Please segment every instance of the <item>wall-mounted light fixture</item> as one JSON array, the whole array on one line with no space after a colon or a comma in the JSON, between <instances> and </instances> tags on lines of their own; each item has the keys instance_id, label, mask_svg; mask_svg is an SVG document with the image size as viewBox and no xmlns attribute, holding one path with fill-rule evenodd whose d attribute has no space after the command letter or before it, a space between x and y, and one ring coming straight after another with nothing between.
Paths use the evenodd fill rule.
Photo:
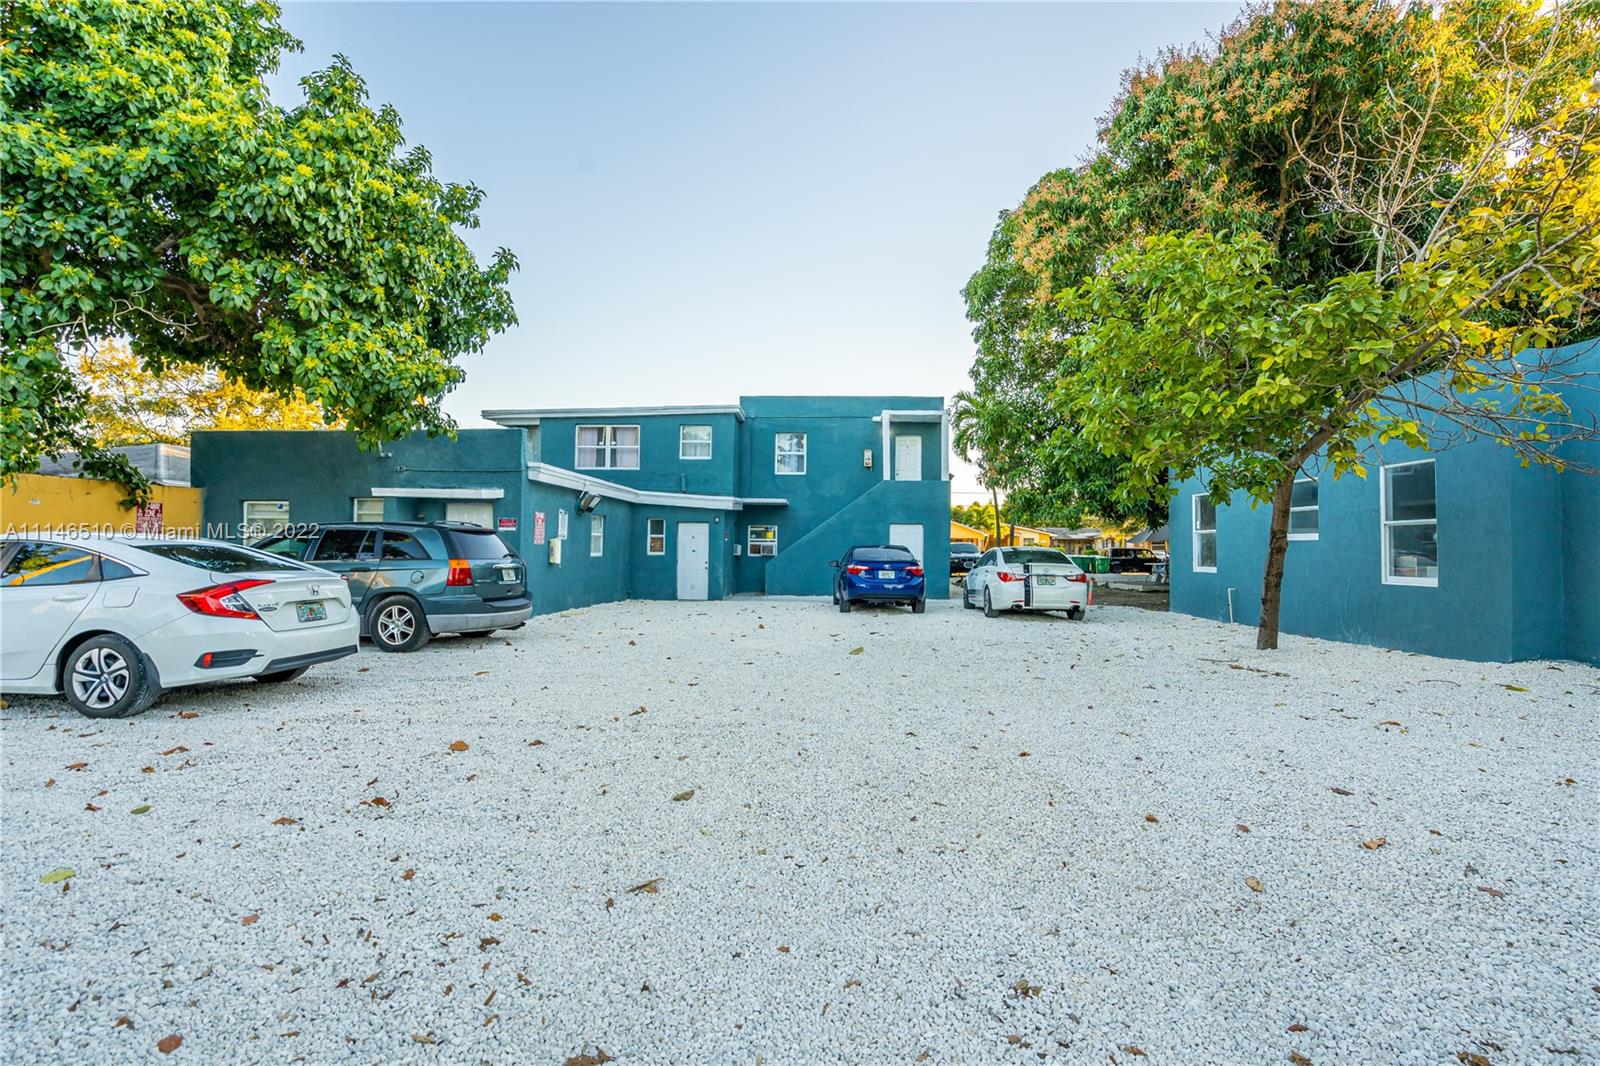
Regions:
<instances>
[{"instance_id":1,"label":"wall-mounted light fixture","mask_svg":"<svg viewBox=\"0 0 1600 1066\"><path fill-rule=\"evenodd\" d=\"M871 449L864 449L863 458L863 465L865 469L871 469L873 466L873 453Z\"/></svg>"}]
</instances>

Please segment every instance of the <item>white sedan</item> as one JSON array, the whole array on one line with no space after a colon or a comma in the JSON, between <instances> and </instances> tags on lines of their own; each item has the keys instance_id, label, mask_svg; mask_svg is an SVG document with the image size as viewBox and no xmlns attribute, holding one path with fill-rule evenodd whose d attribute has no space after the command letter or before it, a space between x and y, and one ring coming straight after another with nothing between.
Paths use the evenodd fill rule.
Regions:
<instances>
[{"instance_id":1,"label":"white sedan","mask_svg":"<svg viewBox=\"0 0 1600 1066\"><path fill-rule=\"evenodd\" d=\"M267 683L293 680L311 666L357 652L359 622L345 584L337 575L274 555L215 541L125 537L43 535L0 539L0 691L22 694L64 694L71 707L90 718L121 718L144 710L167 688L246 676Z\"/></svg>"},{"instance_id":2,"label":"white sedan","mask_svg":"<svg viewBox=\"0 0 1600 1066\"><path fill-rule=\"evenodd\" d=\"M1087 574L1057 549L1018 546L993 548L980 557L967 578L963 592L963 606L971 610L981 606L991 619L1006 610L1064 611L1071 619L1081 620L1092 603L1092 587Z\"/></svg>"}]
</instances>

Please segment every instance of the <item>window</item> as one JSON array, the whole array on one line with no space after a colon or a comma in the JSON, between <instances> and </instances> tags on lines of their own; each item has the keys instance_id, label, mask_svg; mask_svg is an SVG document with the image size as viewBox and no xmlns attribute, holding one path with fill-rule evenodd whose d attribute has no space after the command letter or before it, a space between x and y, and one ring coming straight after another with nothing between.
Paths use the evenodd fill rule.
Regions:
<instances>
[{"instance_id":1,"label":"window","mask_svg":"<svg viewBox=\"0 0 1600 1066\"><path fill-rule=\"evenodd\" d=\"M313 554L313 561L354 561L364 556L370 558L374 550L375 535L373 531L362 529L334 529L324 533Z\"/></svg>"},{"instance_id":2,"label":"window","mask_svg":"<svg viewBox=\"0 0 1600 1066\"><path fill-rule=\"evenodd\" d=\"M748 528L747 539L748 555L752 557L768 557L776 555L777 533L775 526L765 525L753 525Z\"/></svg>"},{"instance_id":3,"label":"window","mask_svg":"<svg viewBox=\"0 0 1600 1066\"><path fill-rule=\"evenodd\" d=\"M353 520L359 522L380 522L384 520L384 501L381 497L353 498Z\"/></svg>"},{"instance_id":4,"label":"window","mask_svg":"<svg viewBox=\"0 0 1600 1066\"><path fill-rule=\"evenodd\" d=\"M250 549L212 543L161 543L134 545L138 549L160 558L219 574L240 573L255 571L302 571L306 569L297 563Z\"/></svg>"},{"instance_id":5,"label":"window","mask_svg":"<svg viewBox=\"0 0 1600 1066\"><path fill-rule=\"evenodd\" d=\"M257 538L281 532L290 522L290 510L288 501L245 501L243 505L243 522L242 537Z\"/></svg>"},{"instance_id":6,"label":"window","mask_svg":"<svg viewBox=\"0 0 1600 1066\"><path fill-rule=\"evenodd\" d=\"M705 460L712 458L712 427L708 425L681 425L680 430L680 460Z\"/></svg>"},{"instance_id":7,"label":"window","mask_svg":"<svg viewBox=\"0 0 1600 1066\"><path fill-rule=\"evenodd\" d=\"M1288 528L1288 535L1290 540L1317 540L1319 535L1319 486L1315 478L1296 479L1292 489Z\"/></svg>"},{"instance_id":8,"label":"window","mask_svg":"<svg viewBox=\"0 0 1600 1066\"><path fill-rule=\"evenodd\" d=\"M139 572L121 562L102 556L100 560L100 576L102 581L109 581L139 576Z\"/></svg>"},{"instance_id":9,"label":"window","mask_svg":"<svg viewBox=\"0 0 1600 1066\"><path fill-rule=\"evenodd\" d=\"M806 459L806 433L777 433L775 437L775 473L781 475L805 475L807 466Z\"/></svg>"},{"instance_id":10,"label":"window","mask_svg":"<svg viewBox=\"0 0 1600 1066\"><path fill-rule=\"evenodd\" d=\"M1430 459L1386 466L1381 469L1382 577L1384 583L1438 586L1436 485L1434 461Z\"/></svg>"},{"instance_id":11,"label":"window","mask_svg":"<svg viewBox=\"0 0 1600 1066\"><path fill-rule=\"evenodd\" d=\"M95 570L96 555L82 549L51 543L31 542L21 544L0 575L0 585L7 587L43 587L94 582L98 580Z\"/></svg>"},{"instance_id":12,"label":"window","mask_svg":"<svg viewBox=\"0 0 1600 1066\"><path fill-rule=\"evenodd\" d=\"M639 425L626 426L577 426L576 467L582 469L639 469Z\"/></svg>"},{"instance_id":13,"label":"window","mask_svg":"<svg viewBox=\"0 0 1600 1066\"><path fill-rule=\"evenodd\" d=\"M1196 572L1216 572L1217 566L1216 507L1207 496L1198 494L1192 497L1192 569Z\"/></svg>"},{"instance_id":14,"label":"window","mask_svg":"<svg viewBox=\"0 0 1600 1066\"><path fill-rule=\"evenodd\" d=\"M412 534L392 531L384 531L381 540L380 559L392 561L430 560L430 554Z\"/></svg>"},{"instance_id":15,"label":"window","mask_svg":"<svg viewBox=\"0 0 1600 1066\"><path fill-rule=\"evenodd\" d=\"M598 557L603 556L604 546L604 516L598 515L592 515L590 519L590 557Z\"/></svg>"},{"instance_id":16,"label":"window","mask_svg":"<svg viewBox=\"0 0 1600 1066\"><path fill-rule=\"evenodd\" d=\"M451 557L476 561L510 559L518 558L496 533L487 530L453 529L444 532L445 543Z\"/></svg>"},{"instance_id":17,"label":"window","mask_svg":"<svg viewBox=\"0 0 1600 1066\"><path fill-rule=\"evenodd\" d=\"M313 537L309 535L284 535L271 537L258 543L250 545L256 550L297 560L304 558L308 543Z\"/></svg>"},{"instance_id":18,"label":"window","mask_svg":"<svg viewBox=\"0 0 1600 1066\"><path fill-rule=\"evenodd\" d=\"M666 551L666 526L664 518L649 518L647 522L647 554L654 556L664 555Z\"/></svg>"}]
</instances>

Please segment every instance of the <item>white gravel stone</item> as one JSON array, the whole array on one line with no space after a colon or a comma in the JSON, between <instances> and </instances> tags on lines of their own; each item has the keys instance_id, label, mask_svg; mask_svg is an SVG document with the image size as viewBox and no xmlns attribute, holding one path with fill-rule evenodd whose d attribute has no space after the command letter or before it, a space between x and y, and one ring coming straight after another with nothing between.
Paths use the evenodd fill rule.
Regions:
<instances>
[{"instance_id":1,"label":"white gravel stone","mask_svg":"<svg viewBox=\"0 0 1600 1066\"><path fill-rule=\"evenodd\" d=\"M501 640L440 639L416 655L361 654L282 686L177 691L133 721L89 722L56 701L14 698L3 716L3 1060L8 1062L549 1062L602 1048L621 1063L885 1062L1240 1063L1454 1063L1462 1050L1495 1063L1595 1061L1600 1054L1600 670L1571 663L1475 664L1285 636L1280 653L1256 653L1251 630L1126 608L1098 609L1083 624L1043 616L989 620L951 604L837 614L824 600L744 599L718 603L626 602L541 618ZM38 880L61 866L76 871L66 888ZM170 1057L156 1047L170 1033L184 1038Z\"/></svg>"}]
</instances>

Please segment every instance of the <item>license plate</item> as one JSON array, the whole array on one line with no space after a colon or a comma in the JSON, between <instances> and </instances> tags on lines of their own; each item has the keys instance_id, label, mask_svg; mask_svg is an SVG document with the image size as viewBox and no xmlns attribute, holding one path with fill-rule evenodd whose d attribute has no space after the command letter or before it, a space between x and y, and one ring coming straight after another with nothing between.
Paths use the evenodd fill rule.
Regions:
<instances>
[{"instance_id":1,"label":"license plate","mask_svg":"<svg viewBox=\"0 0 1600 1066\"><path fill-rule=\"evenodd\" d=\"M326 608L323 602L302 602L295 605L298 621L302 623L326 620Z\"/></svg>"},{"instance_id":2,"label":"license plate","mask_svg":"<svg viewBox=\"0 0 1600 1066\"><path fill-rule=\"evenodd\" d=\"M1035 580L1036 584L1040 586L1052 586L1056 584L1056 577L1052 575L1036 575Z\"/></svg>"},{"instance_id":3,"label":"license plate","mask_svg":"<svg viewBox=\"0 0 1600 1066\"><path fill-rule=\"evenodd\" d=\"M499 569L500 583L515 583L519 578L519 571L515 568L503 567Z\"/></svg>"},{"instance_id":4,"label":"license plate","mask_svg":"<svg viewBox=\"0 0 1600 1066\"><path fill-rule=\"evenodd\" d=\"M890 570L880 570L877 574L878 578L884 580L893 580L896 576L894 571Z\"/></svg>"}]
</instances>

